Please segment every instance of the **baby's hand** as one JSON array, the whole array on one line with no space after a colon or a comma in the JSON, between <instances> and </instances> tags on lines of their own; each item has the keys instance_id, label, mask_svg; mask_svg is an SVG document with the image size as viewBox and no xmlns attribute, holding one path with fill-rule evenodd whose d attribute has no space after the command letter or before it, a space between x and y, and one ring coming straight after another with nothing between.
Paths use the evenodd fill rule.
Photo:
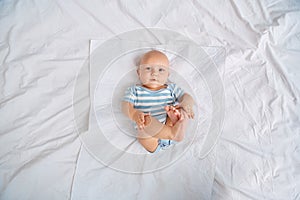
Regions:
<instances>
[{"instance_id":1,"label":"baby's hand","mask_svg":"<svg viewBox=\"0 0 300 200\"><path fill-rule=\"evenodd\" d=\"M187 113L188 117L193 119L194 117L194 115L193 106L192 106L188 104L184 104L180 103L175 107L177 108L181 108Z\"/></svg>"},{"instance_id":2,"label":"baby's hand","mask_svg":"<svg viewBox=\"0 0 300 200\"><path fill-rule=\"evenodd\" d=\"M136 111L133 117L133 121L135 121L138 127L138 129L144 129L145 125L145 117L151 114L147 113L149 114L146 114L140 111Z\"/></svg>"}]
</instances>

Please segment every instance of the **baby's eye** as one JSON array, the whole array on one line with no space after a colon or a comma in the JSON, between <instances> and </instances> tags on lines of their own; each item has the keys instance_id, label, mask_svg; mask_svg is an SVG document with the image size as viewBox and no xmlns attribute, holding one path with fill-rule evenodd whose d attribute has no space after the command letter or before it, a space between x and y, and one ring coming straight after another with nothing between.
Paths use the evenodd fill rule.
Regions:
<instances>
[{"instance_id":1,"label":"baby's eye","mask_svg":"<svg viewBox=\"0 0 300 200\"><path fill-rule=\"evenodd\" d=\"M159 68L159 72L164 72L166 70L163 68Z\"/></svg>"},{"instance_id":2,"label":"baby's eye","mask_svg":"<svg viewBox=\"0 0 300 200\"><path fill-rule=\"evenodd\" d=\"M145 69L148 71L152 70L151 69L151 67L146 67Z\"/></svg>"}]
</instances>

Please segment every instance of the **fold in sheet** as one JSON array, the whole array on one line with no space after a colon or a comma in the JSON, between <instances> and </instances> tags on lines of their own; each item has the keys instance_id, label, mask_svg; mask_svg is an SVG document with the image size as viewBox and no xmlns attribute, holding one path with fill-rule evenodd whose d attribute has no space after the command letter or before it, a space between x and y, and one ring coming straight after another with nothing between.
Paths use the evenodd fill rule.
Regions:
<instances>
[{"instance_id":1,"label":"fold in sheet","mask_svg":"<svg viewBox=\"0 0 300 200\"><path fill-rule=\"evenodd\" d=\"M299 33L300 4L298 0L230 1L213 0L209 1L133 1L129 3L125 1L12 1L0 1L0 156L0 199L83 199L97 197L109 197L117 199L140 199L154 195L155 198L170 196L180 199L184 196L194 200L213 187L212 199L298 199L300 194L299 160L300 156L299 97L299 57L300 46ZM86 129L89 105L84 85L77 91L79 95L77 103L83 105L79 120L86 119L80 126L75 126L73 108L73 95L76 76L88 59L91 39L106 41L116 35L145 27L154 27L175 31L189 38L201 46L223 46L226 50L226 59L225 66L219 69L226 94L224 128L215 153L208 156L216 155L210 159L218 161L211 167L216 170L214 174L207 172L207 179L200 178L208 170L199 159L199 147L194 145L195 150L185 154L181 162L162 171L171 181L163 180L159 173L131 176L113 172L96 161L83 147L76 130L82 131ZM173 186L184 182L193 183L177 189L179 194L170 190ZM204 189L196 187L206 181ZM161 189L162 193L157 193L155 189ZM214 175L213 186L210 181ZM108 194L104 191L114 191ZM138 150L134 148L125 150Z\"/></svg>"}]
</instances>

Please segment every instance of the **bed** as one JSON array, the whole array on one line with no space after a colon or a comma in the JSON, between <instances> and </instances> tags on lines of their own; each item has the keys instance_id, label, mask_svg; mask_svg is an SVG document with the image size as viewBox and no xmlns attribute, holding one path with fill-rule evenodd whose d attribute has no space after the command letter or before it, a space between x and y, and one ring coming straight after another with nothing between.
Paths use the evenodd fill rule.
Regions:
<instances>
[{"instance_id":1,"label":"bed","mask_svg":"<svg viewBox=\"0 0 300 200\"><path fill-rule=\"evenodd\" d=\"M0 76L0 199L177 199L300 199L300 109L299 102L300 68L300 2L296 0L233 1L157 1L57 1L27 1L5 0L0 2ZM141 147L133 135L134 131L120 111L122 92L127 86L138 81L135 75L136 66L141 55L152 48L165 52L171 61L170 81L180 83L196 100L195 108L196 118L191 121L184 141L156 154L150 154Z\"/></svg>"}]
</instances>

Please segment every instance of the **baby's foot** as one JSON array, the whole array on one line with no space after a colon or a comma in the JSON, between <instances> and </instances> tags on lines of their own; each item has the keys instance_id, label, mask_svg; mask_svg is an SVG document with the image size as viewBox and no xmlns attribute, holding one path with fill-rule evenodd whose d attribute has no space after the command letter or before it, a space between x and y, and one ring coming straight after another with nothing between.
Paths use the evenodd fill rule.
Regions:
<instances>
[{"instance_id":1,"label":"baby's foot","mask_svg":"<svg viewBox=\"0 0 300 200\"><path fill-rule=\"evenodd\" d=\"M174 136L173 140L178 141L182 141L184 137L188 122L188 116L186 112L182 110L180 112L180 118L172 128L172 133L173 131Z\"/></svg>"},{"instance_id":2,"label":"baby's foot","mask_svg":"<svg viewBox=\"0 0 300 200\"><path fill-rule=\"evenodd\" d=\"M169 125L172 126L174 126L179 119L181 118L181 114L180 114L179 110L172 106L165 106L165 110L167 111L167 114L171 122Z\"/></svg>"}]
</instances>

